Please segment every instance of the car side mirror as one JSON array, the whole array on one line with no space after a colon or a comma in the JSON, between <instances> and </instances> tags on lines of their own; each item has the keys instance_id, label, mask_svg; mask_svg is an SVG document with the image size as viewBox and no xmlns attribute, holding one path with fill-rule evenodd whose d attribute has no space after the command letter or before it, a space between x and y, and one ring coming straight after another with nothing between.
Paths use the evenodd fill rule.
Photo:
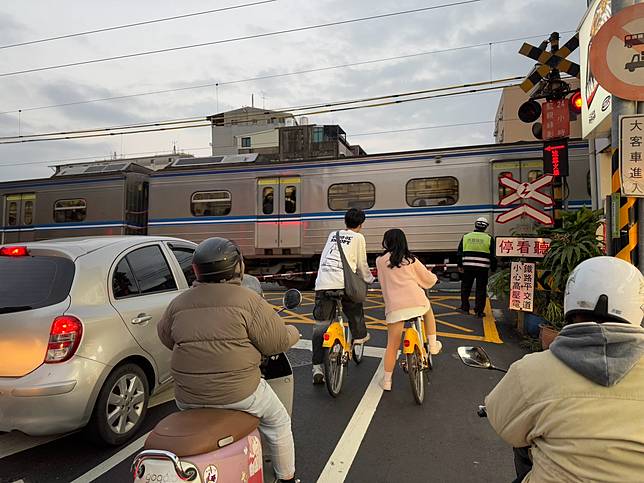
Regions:
<instances>
[{"instance_id":1,"label":"car side mirror","mask_svg":"<svg viewBox=\"0 0 644 483\"><path fill-rule=\"evenodd\" d=\"M302 300L302 296L300 292L296 289L290 289L285 292L283 299L283 307L290 310L299 306Z\"/></svg>"}]
</instances>

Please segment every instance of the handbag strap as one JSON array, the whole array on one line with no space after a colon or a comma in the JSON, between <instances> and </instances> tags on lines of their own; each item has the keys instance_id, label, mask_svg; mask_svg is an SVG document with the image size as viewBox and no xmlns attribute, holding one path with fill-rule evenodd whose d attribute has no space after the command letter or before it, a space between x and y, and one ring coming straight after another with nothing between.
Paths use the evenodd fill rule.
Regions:
<instances>
[{"instance_id":1,"label":"handbag strap","mask_svg":"<svg viewBox=\"0 0 644 483\"><path fill-rule=\"evenodd\" d=\"M336 233L336 240L341 259L342 265L343 265L343 269L348 266L347 260L342 248L340 238L340 233L338 230Z\"/></svg>"}]
</instances>

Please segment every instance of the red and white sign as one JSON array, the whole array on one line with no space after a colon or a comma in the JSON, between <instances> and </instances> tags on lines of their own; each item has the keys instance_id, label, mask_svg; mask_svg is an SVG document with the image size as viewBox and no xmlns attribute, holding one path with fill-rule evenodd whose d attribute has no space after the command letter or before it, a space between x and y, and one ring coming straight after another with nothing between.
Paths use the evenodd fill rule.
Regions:
<instances>
[{"instance_id":1,"label":"red and white sign","mask_svg":"<svg viewBox=\"0 0 644 483\"><path fill-rule=\"evenodd\" d=\"M519 311L532 312L533 310L535 271L535 263L530 263L512 262L511 266L510 289L510 309Z\"/></svg>"},{"instance_id":2,"label":"red and white sign","mask_svg":"<svg viewBox=\"0 0 644 483\"><path fill-rule=\"evenodd\" d=\"M570 133L570 112L567 99L557 100L544 102L542 106L542 136L544 140L548 140L568 137Z\"/></svg>"},{"instance_id":3,"label":"red and white sign","mask_svg":"<svg viewBox=\"0 0 644 483\"><path fill-rule=\"evenodd\" d=\"M590 53L590 63L594 76L602 87L612 94L620 98L637 101L644 99L644 2L622 9L605 23L593 38Z\"/></svg>"},{"instance_id":4,"label":"red and white sign","mask_svg":"<svg viewBox=\"0 0 644 483\"><path fill-rule=\"evenodd\" d=\"M518 181L509 176L501 177L499 183L516 191L500 200L499 207L505 207L511 205L521 200L527 200L531 199L547 207L553 206L554 200L548 195L539 190L552 183L553 177L551 174L546 174L530 183ZM553 220L550 215L527 204L523 204L497 216L496 222L503 224L522 216L525 215L540 223L547 225L552 224Z\"/></svg>"},{"instance_id":5,"label":"red and white sign","mask_svg":"<svg viewBox=\"0 0 644 483\"><path fill-rule=\"evenodd\" d=\"M543 258L550 247L551 239L545 238L530 238L508 237L499 237L496 238L496 257L510 257Z\"/></svg>"}]
</instances>

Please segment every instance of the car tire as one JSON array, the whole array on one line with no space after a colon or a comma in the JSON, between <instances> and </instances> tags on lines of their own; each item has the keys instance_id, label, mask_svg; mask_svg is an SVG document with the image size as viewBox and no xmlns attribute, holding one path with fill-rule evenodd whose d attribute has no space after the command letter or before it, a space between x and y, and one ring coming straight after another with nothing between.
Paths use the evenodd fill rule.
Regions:
<instances>
[{"instance_id":1,"label":"car tire","mask_svg":"<svg viewBox=\"0 0 644 483\"><path fill-rule=\"evenodd\" d=\"M117 446L129 441L137 432L144 420L147 411L149 400L149 386L147 378L144 372L138 365L129 363L119 366L110 373L99 393L89 422L85 430L87 437L96 444ZM108 417L108 412L112 417Z\"/></svg>"}]
</instances>

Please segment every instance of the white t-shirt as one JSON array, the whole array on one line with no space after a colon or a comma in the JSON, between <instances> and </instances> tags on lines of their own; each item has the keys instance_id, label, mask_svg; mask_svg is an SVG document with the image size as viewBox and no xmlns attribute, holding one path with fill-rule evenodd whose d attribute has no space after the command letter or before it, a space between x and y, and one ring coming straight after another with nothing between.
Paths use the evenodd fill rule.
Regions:
<instances>
[{"instance_id":1,"label":"white t-shirt","mask_svg":"<svg viewBox=\"0 0 644 483\"><path fill-rule=\"evenodd\" d=\"M316 281L315 290L338 290L344 288L344 277L342 265L342 260L338 250L336 239L336 233L334 230L329 236L321 257L320 264ZM357 272L368 283L373 283L374 278L368 267L366 252L366 243L363 235L359 233L349 230L340 230L340 238L344 254L352 270Z\"/></svg>"}]
</instances>

